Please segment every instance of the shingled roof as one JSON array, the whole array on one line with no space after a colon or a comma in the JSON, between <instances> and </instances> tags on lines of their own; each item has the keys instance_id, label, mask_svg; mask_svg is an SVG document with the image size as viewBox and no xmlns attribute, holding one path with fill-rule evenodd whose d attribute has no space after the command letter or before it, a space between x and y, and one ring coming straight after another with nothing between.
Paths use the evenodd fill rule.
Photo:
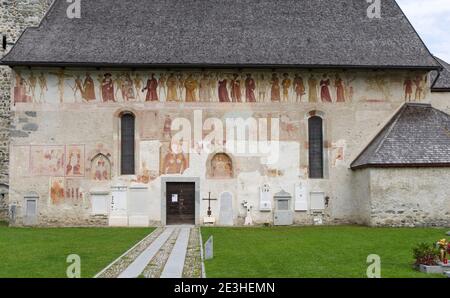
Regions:
<instances>
[{"instance_id":1,"label":"shingled roof","mask_svg":"<svg viewBox=\"0 0 450 298\"><path fill-rule=\"evenodd\" d=\"M298 67L393 68L436 69L440 67L394 0L383 0L381 10L381 19L367 17L368 2L360 0L146 0L81 0L81 19L69 19L65 13L70 4L63 0L57 0L38 28L28 28L4 60L4 64L12 65L107 66L131 66L135 67L158 66L225 66Z\"/></svg>"},{"instance_id":2,"label":"shingled roof","mask_svg":"<svg viewBox=\"0 0 450 298\"><path fill-rule=\"evenodd\" d=\"M372 167L419 167L450 166L450 115L438 110L427 104L420 104L406 103L396 114L367 147L362 152L351 165L352 169Z\"/></svg>"},{"instance_id":3,"label":"shingled roof","mask_svg":"<svg viewBox=\"0 0 450 298\"><path fill-rule=\"evenodd\" d=\"M443 68L440 72L438 71L433 71L431 77L432 82L434 82L431 88L432 93L433 92L450 92L450 64L449 64L442 60L436 57L435 57L437 61L441 64Z\"/></svg>"}]
</instances>

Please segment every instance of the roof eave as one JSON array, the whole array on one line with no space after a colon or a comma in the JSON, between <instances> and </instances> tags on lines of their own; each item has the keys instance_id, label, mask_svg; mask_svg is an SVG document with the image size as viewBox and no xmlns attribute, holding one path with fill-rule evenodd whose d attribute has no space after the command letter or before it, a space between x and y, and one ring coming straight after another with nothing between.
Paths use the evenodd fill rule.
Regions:
<instances>
[{"instance_id":1,"label":"roof eave","mask_svg":"<svg viewBox=\"0 0 450 298\"><path fill-rule=\"evenodd\" d=\"M292 68L315 69L353 69L376 70L381 70L385 69L394 70L424 70L428 71L435 70L439 70L441 66L432 66L388 65L355 65L311 64L312 65L301 64L228 64L188 63L173 63L169 64L159 63L112 63L90 62L51 62L29 61L18 61L2 59L0 60L0 64L12 67L22 66L45 67L84 67L107 68L155 68L159 67L168 68Z\"/></svg>"},{"instance_id":2,"label":"roof eave","mask_svg":"<svg viewBox=\"0 0 450 298\"><path fill-rule=\"evenodd\" d=\"M445 162L447 163L394 163L390 164L374 163L370 163L353 166L351 166L352 171L353 170L357 170L371 168L429 168L440 167L438 168L446 167L450 167L450 162Z\"/></svg>"}]
</instances>

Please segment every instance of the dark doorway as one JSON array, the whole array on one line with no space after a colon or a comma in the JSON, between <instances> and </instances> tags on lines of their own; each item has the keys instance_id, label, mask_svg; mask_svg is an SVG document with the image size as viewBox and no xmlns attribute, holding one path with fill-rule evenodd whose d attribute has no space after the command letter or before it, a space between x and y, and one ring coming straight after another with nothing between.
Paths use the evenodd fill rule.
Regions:
<instances>
[{"instance_id":1,"label":"dark doorway","mask_svg":"<svg viewBox=\"0 0 450 298\"><path fill-rule=\"evenodd\" d=\"M195 224L195 183L185 182L180 183L178 182L168 182L166 185L166 222L168 225L179 224Z\"/></svg>"}]
</instances>

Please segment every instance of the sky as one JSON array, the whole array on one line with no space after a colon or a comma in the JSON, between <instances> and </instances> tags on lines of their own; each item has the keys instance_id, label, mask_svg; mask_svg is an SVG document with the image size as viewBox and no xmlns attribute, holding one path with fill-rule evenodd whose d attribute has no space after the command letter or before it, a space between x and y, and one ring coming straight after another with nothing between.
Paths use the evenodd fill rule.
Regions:
<instances>
[{"instance_id":1,"label":"sky","mask_svg":"<svg viewBox=\"0 0 450 298\"><path fill-rule=\"evenodd\" d=\"M440 58L450 63L450 0L397 0L398 3L427 46L431 53Z\"/></svg>"}]
</instances>

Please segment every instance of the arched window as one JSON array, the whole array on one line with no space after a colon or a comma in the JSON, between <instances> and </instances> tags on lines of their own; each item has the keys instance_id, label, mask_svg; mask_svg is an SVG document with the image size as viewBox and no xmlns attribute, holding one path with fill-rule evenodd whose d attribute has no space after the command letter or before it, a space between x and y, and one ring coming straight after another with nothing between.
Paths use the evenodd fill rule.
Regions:
<instances>
[{"instance_id":1,"label":"arched window","mask_svg":"<svg viewBox=\"0 0 450 298\"><path fill-rule=\"evenodd\" d=\"M314 179L324 179L324 169L323 146L323 121L321 117L317 116L314 116L308 119L309 151L309 178Z\"/></svg>"},{"instance_id":2,"label":"arched window","mask_svg":"<svg viewBox=\"0 0 450 298\"><path fill-rule=\"evenodd\" d=\"M129 113L124 113L121 117L121 175L135 175L135 118L133 114Z\"/></svg>"}]
</instances>

